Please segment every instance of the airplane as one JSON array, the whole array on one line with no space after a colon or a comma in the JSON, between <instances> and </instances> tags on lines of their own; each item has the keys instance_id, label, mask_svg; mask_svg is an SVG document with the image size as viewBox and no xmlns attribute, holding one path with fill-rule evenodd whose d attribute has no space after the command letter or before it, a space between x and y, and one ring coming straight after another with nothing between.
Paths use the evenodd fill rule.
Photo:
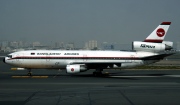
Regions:
<instances>
[{"instance_id":1,"label":"airplane","mask_svg":"<svg viewBox=\"0 0 180 105\"><path fill-rule=\"evenodd\" d=\"M133 41L132 44L132 51L103 51L99 50L95 51L89 50L32 50L22 51L16 52L9 54L3 59L4 63L17 67L16 70L28 70L28 74L26 75L32 76L31 69L55 69L60 70L58 69L66 70L67 73L72 74L83 72L91 69L95 69L94 73L92 74L96 76L101 76L102 74L103 69L114 68L131 68L137 66L145 65L150 64L157 62L170 55L174 54L173 50L172 52L173 46L173 42L168 41L164 41L164 38L168 30L171 23L172 22L163 22L143 41Z\"/></svg>"}]
</instances>

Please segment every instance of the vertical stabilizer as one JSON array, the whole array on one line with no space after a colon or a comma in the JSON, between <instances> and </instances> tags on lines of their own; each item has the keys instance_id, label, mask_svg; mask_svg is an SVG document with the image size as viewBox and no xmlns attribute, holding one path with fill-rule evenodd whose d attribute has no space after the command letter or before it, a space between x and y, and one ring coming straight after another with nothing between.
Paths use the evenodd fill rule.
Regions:
<instances>
[{"instance_id":1,"label":"vertical stabilizer","mask_svg":"<svg viewBox=\"0 0 180 105\"><path fill-rule=\"evenodd\" d=\"M171 23L172 22L162 22L148 37L143 41L146 42L151 42L158 43L162 43L168 30Z\"/></svg>"}]
</instances>

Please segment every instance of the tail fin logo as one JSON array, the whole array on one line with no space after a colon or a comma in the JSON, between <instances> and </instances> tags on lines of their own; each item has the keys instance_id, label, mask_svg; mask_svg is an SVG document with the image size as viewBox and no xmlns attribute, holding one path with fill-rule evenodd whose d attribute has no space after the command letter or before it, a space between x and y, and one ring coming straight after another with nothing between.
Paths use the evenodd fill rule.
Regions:
<instances>
[{"instance_id":1,"label":"tail fin logo","mask_svg":"<svg viewBox=\"0 0 180 105\"><path fill-rule=\"evenodd\" d=\"M163 28L159 28L156 32L157 36L162 37L165 35L165 30Z\"/></svg>"}]
</instances>

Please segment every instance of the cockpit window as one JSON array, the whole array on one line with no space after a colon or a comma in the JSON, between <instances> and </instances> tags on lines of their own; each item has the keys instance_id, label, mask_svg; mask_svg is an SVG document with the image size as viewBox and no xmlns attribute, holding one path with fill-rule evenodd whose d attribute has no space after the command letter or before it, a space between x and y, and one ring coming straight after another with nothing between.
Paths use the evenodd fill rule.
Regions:
<instances>
[{"instance_id":1,"label":"cockpit window","mask_svg":"<svg viewBox=\"0 0 180 105\"><path fill-rule=\"evenodd\" d=\"M8 58L12 58L12 55L7 55Z\"/></svg>"}]
</instances>

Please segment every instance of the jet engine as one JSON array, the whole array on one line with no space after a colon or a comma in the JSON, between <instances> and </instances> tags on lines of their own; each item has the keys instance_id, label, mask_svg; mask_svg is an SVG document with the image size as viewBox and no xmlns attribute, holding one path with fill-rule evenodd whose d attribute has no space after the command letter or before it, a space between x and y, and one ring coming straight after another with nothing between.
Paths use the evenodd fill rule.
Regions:
<instances>
[{"instance_id":1,"label":"jet engine","mask_svg":"<svg viewBox=\"0 0 180 105\"><path fill-rule=\"evenodd\" d=\"M87 70L87 67L84 65L75 64L73 65L67 65L66 67L67 73L73 74L76 73L83 72Z\"/></svg>"},{"instance_id":2,"label":"jet engine","mask_svg":"<svg viewBox=\"0 0 180 105\"><path fill-rule=\"evenodd\" d=\"M174 47L171 46L173 46L173 42L164 41L163 43L156 43L146 42L134 41L132 44L132 49L138 51L144 51L155 52L159 52L163 51L170 50Z\"/></svg>"}]
</instances>

